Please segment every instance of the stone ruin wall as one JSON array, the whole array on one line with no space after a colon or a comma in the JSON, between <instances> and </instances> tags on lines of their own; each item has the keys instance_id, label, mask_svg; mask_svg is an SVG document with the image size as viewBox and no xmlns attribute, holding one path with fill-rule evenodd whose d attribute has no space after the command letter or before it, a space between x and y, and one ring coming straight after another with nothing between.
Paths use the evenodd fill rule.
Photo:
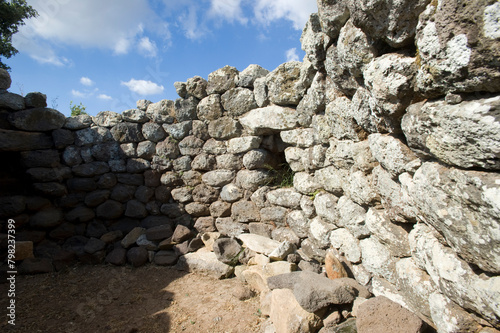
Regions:
<instances>
[{"instance_id":1,"label":"stone ruin wall","mask_svg":"<svg viewBox=\"0 0 500 333\"><path fill-rule=\"evenodd\" d=\"M311 15L300 40L307 55L302 62L287 62L270 72L254 64L241 72L229 65L210 74L207 79L196 77L174 84L180 97L175 101L138 101L137 108L117 113L106 111L92 117L86 115L68 118L46 106L45 96L36 92L23 97L4 90L0 95L0 154L2 158L0 212L2 220L1 242L5 245L7 219L15 219L18 245L19 270L29 273L58 270L76 260L86 263L143 264L148 260L159 265L189 264L190 255L219 236L244 239L248 233L272 239L288 250L276 257L289 270L320 270L327 256L339 259L347 273L375 295L383 295L415 313L441 332L479 331L482 326L500 328L500 136L499 3L494 1L399 1L318 1L319 13ZM10 87L10 77L2 71L2 90ZM236 266L236 275L250 278L241 266ZM219 276L231 275L235 268L228 266ZM250 250L238 258L246 264Z\"/></svg>"}]
</instances>

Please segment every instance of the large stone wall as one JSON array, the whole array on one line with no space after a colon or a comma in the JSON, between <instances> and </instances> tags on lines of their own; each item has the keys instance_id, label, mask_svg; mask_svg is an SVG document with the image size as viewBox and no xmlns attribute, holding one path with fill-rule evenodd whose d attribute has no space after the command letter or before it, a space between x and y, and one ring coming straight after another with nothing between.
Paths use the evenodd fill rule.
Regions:
<instances>
[{"instance_id":1,"label":"large stone wall","mask_svg":"<svg viewBox=\"0 0 500 333\"><path fill-rule=\"evenodd\" d=\"M491 332L500 327L500 127L498 115L500 96L498 1L400 1L318 1L319 14L312 14L300 40L307 55L302 62L287 62L270 72L254 64L241 72L229 65L210 74L206 80L198 76L175 84L179 100L138 101L135 109L66 118L56 110L46 108L45 97L39 92L21 96L3 90L0 96L0 153L2 157L0 212L4 234L7 219L15 219L18 245L19 270L30 273L57 270L77 259L83 262L142 265L148 261L158 264L206 268L224 277L234 273L280 305L282 289L269 286L266 277L296 270L336 270L355 279L375 296L385 296L409 309L440 332ZM8 89L11 79L2 71L0 89Z\"/></svg>"}]
</instances>

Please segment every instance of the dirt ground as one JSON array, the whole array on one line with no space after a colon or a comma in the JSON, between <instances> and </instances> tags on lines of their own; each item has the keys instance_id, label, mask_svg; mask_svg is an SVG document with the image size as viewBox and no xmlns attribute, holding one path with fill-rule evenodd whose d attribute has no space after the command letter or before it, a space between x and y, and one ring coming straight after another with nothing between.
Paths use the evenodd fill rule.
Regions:
<instances>
[{"instance_id":1,"label":"dirt ground","mask_svg":"<svg viewBox=\"0 0 500 333\"><path fill-rule=\"evenodd\" d=\"M6 315L8 283L0 283L1 314L0 325L0 332L63 332L67 333L108 332L125 333L152 332L260 332L264 319L260 314L258 296L242 301L239 296L245 293L244 285L236 279L219 280L203 275L178 271L172 268L149 265L139 268L99 265L101 266L77 266L58 273L16 277L16 327L8 324Z\"/></svg>"}]
</instances>

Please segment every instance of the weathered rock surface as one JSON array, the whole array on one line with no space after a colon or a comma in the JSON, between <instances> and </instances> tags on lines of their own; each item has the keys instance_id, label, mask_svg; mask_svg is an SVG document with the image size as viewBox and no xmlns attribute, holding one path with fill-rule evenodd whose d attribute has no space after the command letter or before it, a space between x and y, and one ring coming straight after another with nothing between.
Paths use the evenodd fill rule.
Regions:
<instances>
[{"instance_id":1,"label":"weathered rock surface","mask_svg":"<svg viewBox=\"0 0 500 333\"><path fill-rule=\"evenodd\" d=\"M479 91L498 92L500 77L496 60L499 56L498 22L497 18L498 4L485 1L470 2L464 5L458 1L447 1L443 3L437 3L431 1L420 15L417 27L416 42L418 53L419 70L416 79L417 89L426 97L434 97L451 92L470 92Z\"/></svg>"},{"instance_id":2,"label":"weathered rock surface","mask_svg":"<svg viewBox=\"0 0 500 333\"><path fill-rule=\"evenodd\" d=\"M499 237L494 230L498 230L500 211L498 196L499 189L498 178L495 174L447 168L436 163L427 162L416 172L413 180L408 179L403 183L424 220L443 234L449 244L462 258L486 271L500 273Z\"/></svg>"},{"instance_id":3,"label":"weathered rock surface","mask_svg":"<svg viewBox=\"0 0 500 333\"><path fill-rule=\"evenodd\" d=\"M214 241L212 247L215 254L218 260L225 264L233 266L238 262L240 254L242 256L242 248L240 244L236 240L232 238L219 238Z\"/></svg>"},{"instance_id":4,"label":"weathered rock surface","mask_svg":"<svg viewBox=\"0 0 500 333\"><path fill-rule=\"evenodd\" d=\"M276 241L266 237L254 234L242 234L237 237L243 242L244 246L255 252L264 254L269 255L280 246L280 243Z\"/></svg>"},{"instance_id":5,"label":"weathered rock surface","mask_svg":"<svg viewBox=\"0 0 500 333\"><path fill-rule=\"evenodd\" d=\"M381 165L386 170L391 173L392 176L395 177L404 172L414 173L421 164L421 162L418 158L409 148L396 138L392 136L377 134L371 134L368 138L371 152L374 157Z\"/></svg>"},{"instance_id":6,"label":"weathered rock surface","mask_svg":"<svg viewBox=\"0 0 500 333\"><path fill-rule=\"evenodd\" d=\"M446 101L442 100L431 102L414 104L408 108L408 112L403 118L402 127L410 147L421 153L432 156L448 164L464 168L483 168L489 170L496 170L500 168L498 143L500 139L500 123L496 117L497 110L500 104L500 95L496 97L466 100L459 104L450 105Z\"/></svg>"},{"instance_id":7,"label":"weathered rock surface","mask_svg":"<svg viewBox=\"0 0 500 333\"><path fill-rule=\"evenodd\" d=\"M331 304L344 304L353 302L356 296L368 297L369 293L366 289L360 285L354 280L347 278L343 278L331 280L316 273L305 271L295 272L274 276L267 279L270 290L287 288L292 290L297 301L303 309L309 312L314 312L323 308Z\"/></svg>"},{"instance_id":8,"label":"weathered rock surface","mask_svg":"<svg viewBox=\"0 0 500 333\"><path fill-rule=\"evenodd\" d=\"M233 272L234 268L219 261L215 253L211 252L206 249L202 248L200 250L180 256L176 265L176 268L183 270L192 271L196 271L201 272L212 275L215 277L220 279L229 277Z\"/></svg>"},{"instance_id":9,"label":"weathered rock surface","mask_svg":"<svg viewBox=\"0 0 500 333\"><path fill-rule=\"evenodd\" d=\"M9 122L14 126L19 129L27 131L40 131L40 132L53 130L57 129L62 128L66 121L66 118L63 114L56 110L48 108L37 108L33 109L30 109L10 114L9 118Z\"/></svg>"},{"instance_id":10,"label":"weathered rock surface","mask_svg":"<svg viewBox=\"0 0 500 333\"><path fill-rule=\"evenodd\" d=\"M297 61L293 61L282 64L266 76L266 82L269 90L268 94L271 102L278 105L297 105L311 84L315 74L315 71L311 63L302 63Z\"/></svg>"},{"instance_id":11,"label":"weathered rock surface","mask_svg":"<svg viewBox=\"0 0 500 333\"><path fill-rule=\"evenodd\" d=\"M207 81L198 75L173 85L181 98L156 102L141 100L122 114L108 111L64 119L57 111L46 108L46 95L32 92L25 97L6 91L12 81L7 73L0 70L0 149L4 163L0 171L0 217L14 220L21 259L20 272L32 273L59 270L73 260L90 263L174 265L180 256L179 268L208 271L220 278L233 273L253 290L262 292L262 315L271 315L276 331L308 331L337 332L354 330L369 295L384 296L413 312L440 332L495 332L500 326L498 278L500 273L499 198L499 78L500 4L492 0L462 1L318 0L318 14L311 14L302 35L303 62L286 62L271 72L253 64L241 72L229 65L210 74ZM381 317L368 330L419 330L417 321L410 318L403 328ZM388 317L395 321L403 318L399 307ZM0 235L0 247L5 247L6 233ZM39 265L38 257L50 258ZM394 309L382 305L376 310Z\"/></svg>"},{"instance_id":12,"label":"weathered rock surface","mask_svg":"<svg viewBox=\"0 0 500 333\"><path fill-rule=\"evenodd\" d=\"M238 81L238 77L239 71L235 68L230 66L226 66L219 69L209 74L208 77L207 94L222 94L232 88L235 88Z\"/></svg>"},{"instance_id":13,"label":"weathered rock surface","mask_svg":"<svg viewBox=\"0 0 500 333\"><path fill-rule=\"evenodd\" d=\"M293 293L288 289L276 289L272 291L271 302L270 318L273 322L273 324L276 333L296 333L315 332L322 324L321 319L318 315L304 310L296 300Z\"/></svg>"},{"instance_id":14,"label":"weathered rock surface","mask_svg":"<svg viewBox=\"0 0 500 333\"><path fill-rule=\"evenodd\" d=\"M497 299L500 294L498 276L488 277L483 274L478 276L466 262L459 258L455 252L450 248L442 245L431 228L423 224L419 224L410 232L409 239L413 257L419 267L426 270L434 283L442 293L462 307L473 311L498 326L500 319Z\"/></svg>"},{"instance_id":15,"label":"weathered rock surface","mask_svg":"<svg viewBox=\"0 0 500 333\"><path fill-rule=\"evenodd\" d=\"M240 87L253 88L254 86L254 82L259 78L265 77L269 72L268 70L263 68L260 66L255 64L251 64L245 69L241 72L239 74L238 86Z\"/></svg>"},{"instance_id":16,"label":"weathered rock surface","mask_svg":"<svg viewBox=\"0 0 500 333\"><path fill-rule=\"evenodd\" d=\"M254 97L253 91L246 88L238 87L229 90L222 95L221 98L222 105L227 114L233 118L238 117L255 108L257 108L257 104Z\"/></svg>"},{"instance_id":17,"label":"weathered rock surface","mask_svg":"<svg viewBox=\"0 0 500 333\"><path fill-rule=\"evenodd\" d=\"M424 9L429 2L428 0L410 1L402 1L395 3L387 1L366 0L360 1L348 1L347 3L351 17L355 25L361 28L368 34L374 38L381 39L391 46L396 48L405 46L412 43L414 37L419 15Z\"/></svg>"},{"instance_id":18,"label":"weathered rock surface","mask_svg":"<svg viewBox=\"0 0 500 333\"><path fill-rule=\"evenodd\" d=\"M298 113L292 108L275 105L271 105L266 107L254 109L247 114L240 118L240 122L244 127L248 129L251 134L256 135L262 135L271 134L283 130L289 130L295 128L298 120Z\"/></svg>"},{"instance_id":19,"label":"weathered rock surface","mask_svg":"<svg viewBox=\"0 0 500 333\"><path fill-rule=\"evenodd\" d=\"M366 332L380 333L385 332L424 332L426 328L425 323L417 316L398 304L391 301L383 296L379 296L366 301L359 306L356 324L357 331L361 333Z\"/></svg>"},{"instance_id":20,"label":"weathered rock surface","mask_svg":"<svg viewBox=\"0 0 500 333\"><path fill-rule=\"evenodd\" d=\"M51 148L53 144L51 137L43 133L38 133L22 132L3 129L0 129L0 151L26 151L34 149L44 149Z\"/></svg>"}]
</instances>

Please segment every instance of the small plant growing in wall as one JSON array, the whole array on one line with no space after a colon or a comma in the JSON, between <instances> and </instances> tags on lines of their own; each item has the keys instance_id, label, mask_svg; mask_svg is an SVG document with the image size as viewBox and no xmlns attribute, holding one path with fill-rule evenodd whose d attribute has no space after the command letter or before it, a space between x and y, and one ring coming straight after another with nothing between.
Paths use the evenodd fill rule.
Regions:
<instances>
[{"instance_id":1,"label":"small plant growing in wall","mask_svg":"<svg viewBox=\"0 0 500 333\"><path fill-rule=\"evenodd\" d=\"M271 176L271 179L267 185L270 186L276 186L282 188L293 187L293 181L295 172L293 171L287 163L282 163L275 168L270 165L264 165L268 169Z\"/></svg>"},{"instance_id":2,"label":"small plant growing in wall","mask_svg":"<svg viewBox=\"0 0 500 333\"><path fill-rule=\"evenodd\" d=\"M320 193L324 191L323 189L319 189L311 193L309 193L309 196L312 201L314 201L315 197Z\"/></svg>"},{"instance_id":3,"label":"small plant growing in wall","mask_svg":"<svg viewBox=\"0 0 500 333\"><path fill-rule=\"evenodd\" d=\"M80 104L79 105L73 104L73 101L70 101L70 105L71 115L72 116L86 115L87 113L85 111L86 107L80 102Z\"/></svg>"}]
</instances>

